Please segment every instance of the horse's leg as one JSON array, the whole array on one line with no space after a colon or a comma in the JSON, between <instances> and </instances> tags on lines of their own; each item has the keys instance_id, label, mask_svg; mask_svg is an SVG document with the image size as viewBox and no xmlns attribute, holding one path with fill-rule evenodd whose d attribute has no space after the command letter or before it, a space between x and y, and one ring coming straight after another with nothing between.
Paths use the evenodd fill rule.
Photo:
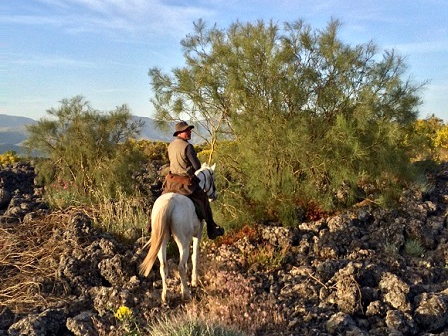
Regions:
<instances>
[{"instance_id":1,"label":"horse's leg","mask_svg":"<svg viewBox=\"0 0 448 336\"><path fill-rule=\"evenodd\" d=\"M197 268L199 258L200 246L200 238L196 237L193 237L193 241L192 260L192 278L191 283L192 287L197 287L198 283Z\"/></svg>"},{"instance_id":2,"label":"horse's leg","mask_svg":"<svg viewBox=\"0 0 448 336\"><path fill-rule=\"evenodd\" d=\"M158 257L160 264L160 273L162 281L162 290L161 299L163 303L166 303L167 295L167 285L168 267L167 263L166 252L167 241L165 238L160 249L158 253Z\"/></svg>"},{"instance_id":3,"label":"horse's leg","mask_svg":"<svg viewBox=\"0 0 448 336\"><path fill-rule=\"evenodd\" d=\"M187 283L187 263L189 255L189 241L177 241L177 244L179 249L180 257L178 269L179 271L181 283L181 289L182 299L185 300L189 300L190 298L190 292Z\"/></svg>"}]
</instances>

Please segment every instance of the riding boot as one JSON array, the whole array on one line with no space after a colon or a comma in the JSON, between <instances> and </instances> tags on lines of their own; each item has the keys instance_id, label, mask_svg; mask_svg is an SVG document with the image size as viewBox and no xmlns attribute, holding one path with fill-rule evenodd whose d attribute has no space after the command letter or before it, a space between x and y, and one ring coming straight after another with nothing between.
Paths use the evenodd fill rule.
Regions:
<instances>
[{"instance_id":1,"label":"riding boot","mask_svg":"<svg viewBox=\"0 0 448 336\"><path fill-rule=\"evenodd\" d=\"M214 239L220 236L224 235L224 229L216 224L213 218L211 209L210 204L208 199L207 197L205 204L204 203L205 216L205 220L207 224L207 230L208 238L210 239Z\"/></svg>"},{"instance_id":2,"label":"riding boot","mask_svg":"<svg viewBox=\"0 0 448 336\"><path fill-rule=\"evenodd\" d=\"M210 239L214 239L224 234L224 229L218 226L214 221L210 204L207 194L201 189L196 189L189 197L195 200L200 207L200 213L199 217L202 221L203 218L207 224L207 234Z\"/></svg>"},{"instance_id":3,"label":"riding boot","mask_svg":"<svg viewBox=\"0 0 448 336\"><path fill-rule=\"evenodd\" d=\"M207 222L207 230L208 238L210 239L214 239L220 236L224 235L224 228L218 226L215 222L211 221L212 222Z\"/></svg>"}]
</instances>

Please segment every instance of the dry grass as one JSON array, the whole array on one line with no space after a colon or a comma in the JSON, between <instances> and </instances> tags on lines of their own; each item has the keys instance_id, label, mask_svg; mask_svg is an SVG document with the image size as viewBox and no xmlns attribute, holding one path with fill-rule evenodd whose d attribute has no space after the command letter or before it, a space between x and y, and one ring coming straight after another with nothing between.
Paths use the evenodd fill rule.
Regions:
<instances>
[{"instance_id":1,"label":"dry grass","mask_svg":"<svg viewBox=\"0 0 448 336\"><path fill-rule=\"evenodd\" d=\"M197 313L192 310L188 310L179 314L168 317L159 318L156 323L152 323L150 327L150 336L188 336L192 335L201 336L244 336L244 333L231 327L225 326L214 320L209 317L206 318L197 316Z\"/></svg>"},{"instance_id":2,"label":"dry grass","mask_svg":"<svg viewBox=\"0 0 448 336\"><path fill-rule=\"evenodd\" d=\"M200 274L204 275L204 281L197 298L185 306L185 310L189 315L194 316L215 326L225 326L231 330L237 330L247 335L255 335L261 330L278 326L284 326L285 322L284 318L277 308L278 308L274 299L266 297L261 301L253 299L257 296L253 282L253 278L248 278L244 275L234 271L227 271L215 260L203 259L201 263L201 269Z\"/></svg>"},{"instance_id":3,"label":"dry grass","mask_svg":"<svg viewBox=\"0 0 448 336\"><path fill-rule=\"evenodd\" d=\"M244 238L246 238L250 240L253 239L257 239L259 234L254 226L246 225L240 229L229 233L220 238L219 238L218 242L221 244L227 245L231 245L240 240Z\"/></svg>"},{"instance_id":4,"label":"dry grass","mask_svg":"<svg viewBox=\"0 0 448 336\"><path fill-rule=\"evenodd\" d=\"M257 253L251 254L250 252L247 256L248 269L254 269L252 270L261 269L267 271L272 271L281 267L286 261L287 255L288 257L289 247L285 246L281 248L275 247L269 244L266 244L259 247Z\"/></svg>"},{"instance_id":5,"label":"dry grass","mask_svg":"<svg viewBox=\"0 0 448 336\"><path fill-rule=\"evenodd\" d=\"M119 194L116 199L113 201L106 197L99 194L95 196L98 200L98 204L91 210L95 212L93 218L96 226L123 238L131 241L141 237L145 232L149 220L148 215L144 212L145 208L143 196L133 197L129 197L124 194Z\"/></svg>"},{"instance_id":6,"label":"dry grass","mask_svg":"<svg viewBox=\"0 0 448 336\"><path fill-rule=\"evenodd\" d=\"M202 297L200 301L192 302L184 308L190 315L195 316L200 320L207 321L209 325L216 326L224 326L230 330L237 330L242 333L248 335L255 335L261 330L278 326L284 326L285 322L284 318L278 311L276 304L270 299L257 303L253 302L246 296L238 292L228 292L220 295L215 292ZM234 284L229 285L234 287Z\"/></svg>"},{"instance_id":7,"label":"dry grass","mask_svg":"<svg viewBox=\"0 0 448 336\"><path fill-rule=\"evenodd\" d=\"M70 299L68 295L69 291L63 280L58 277L58 272L61 256L67 253L77 243L66 239L61 240L61 234L69 228L69 224L74 214L84 210L77 208L72 208L62 212L54 212L45 218L41 218L25 223L16 224L6 228L0 228L0 303L7 306L17 313L26 314L37 308L46 308L57 305ZM196 299L180 307L183 313L181 327L197 327L196 322L201 321L207 321L206 325L200 325L201 331L215 335L218 330L224 335L252 335L265 326L281 325L285 323L284 318L275 310L275 302L267 301L255 303L251 299L254 295L254 289L249 279L232 272L220 271L213 261L205 260L201 266L206 279L197 294ZM148 325L143 325L142 330L132 335L145 335L152 321L147 321ZM246 228L242 231L256 239L256 231L251 228ZM164 327L179 327L179 321L175 318ZM262 261L273 258L272 252L261 256ZM185 318L189 316L197 317L198 321ZM55 234L56 230L61 230L60 234ZM239 239L237 233L233 239ZM229 238L227 244L233 240Z\"/></svg>"},{"instance_id":8,"label":"dry grass","mask_svg":"<svg viewBox=\"0 0 448 336\"><path fill-rule=\"evenodd\" d=\"M62 301L61 297L53 294L54 288L47 288L46 284L54 284L57 279L57 268L59 263L58 259L65 249L60 241L54 238L53 232L55 228L64 226L64 214L55 214L48 217L36 220L31 223L22 223L13 225L9 228L0 228L0 301L3 305L7 305L17 313L25 313L36 307L47 306L53 302ZM62 286L58 290L65 291L64 284L59 282Z\"/></svg>"}]
</instances>

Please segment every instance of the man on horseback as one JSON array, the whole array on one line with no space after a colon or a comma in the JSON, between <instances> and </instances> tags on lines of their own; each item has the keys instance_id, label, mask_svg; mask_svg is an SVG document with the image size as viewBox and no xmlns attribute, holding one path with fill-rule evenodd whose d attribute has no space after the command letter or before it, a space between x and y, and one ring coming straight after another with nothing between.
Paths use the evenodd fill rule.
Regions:
<instances>
[{"instance_id":1,"label":"man on horseback","mask_svg":"<svg viewBox=\"0 0 448 336\"><path fill-rule=\"evenodd\" d=\"M191 130L195 126L189 125L184 121L176 123L174 135L176 137L168 147L168 155L170 163L170 171L167 175L165 180L163 193L172 192L179 193L188 196L199 207L198 216L200 220L205 219L207 226L207 234L210 239L214 239L224 234L224 229L220 227L214 222L208 196L199 185L199 180L194 171L201 169L201 165L193 145L188 142L191 138Z\"/></svg>"}]
</instances>

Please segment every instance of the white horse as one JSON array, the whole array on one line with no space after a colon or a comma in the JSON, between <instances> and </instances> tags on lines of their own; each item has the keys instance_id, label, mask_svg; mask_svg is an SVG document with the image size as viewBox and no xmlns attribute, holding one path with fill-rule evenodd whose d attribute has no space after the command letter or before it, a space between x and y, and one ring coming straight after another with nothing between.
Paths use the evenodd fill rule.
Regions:
<instances>
[{"instance_id":1,"label":"white horse","mask_svg":"<svg viewBox=\"0 0 448 336\"><path fill-rule=\"evenodd\" d=\"M166 247L172 235L178 247L180 258L178 268L180 274L182 299L186 300L190 298L190 292L187 285L186 275L191 241L193 241L192 266L192 275L191 286L196 287L198 282L197 277L197 266L199 257L200 241L203 229L203 221L200 221L197 215L193 201L186 196L175 193L166 193L157 198L154 204L151 215L151 236L149 241L146 245L150 244L149 252L140 266L140 273L147 277L151 270L157 256L160 263L160 273L162 280L162 292L161 296L162 302L166 303L167 293L167 286L166 281L168 273L166 253ZM216 191L214 183L214 174L215 164L210 167L204 162L201 167L195 174L200 180L200 186L207 194L211 202L216 199Z\"/></svg>"}]
</instances>

